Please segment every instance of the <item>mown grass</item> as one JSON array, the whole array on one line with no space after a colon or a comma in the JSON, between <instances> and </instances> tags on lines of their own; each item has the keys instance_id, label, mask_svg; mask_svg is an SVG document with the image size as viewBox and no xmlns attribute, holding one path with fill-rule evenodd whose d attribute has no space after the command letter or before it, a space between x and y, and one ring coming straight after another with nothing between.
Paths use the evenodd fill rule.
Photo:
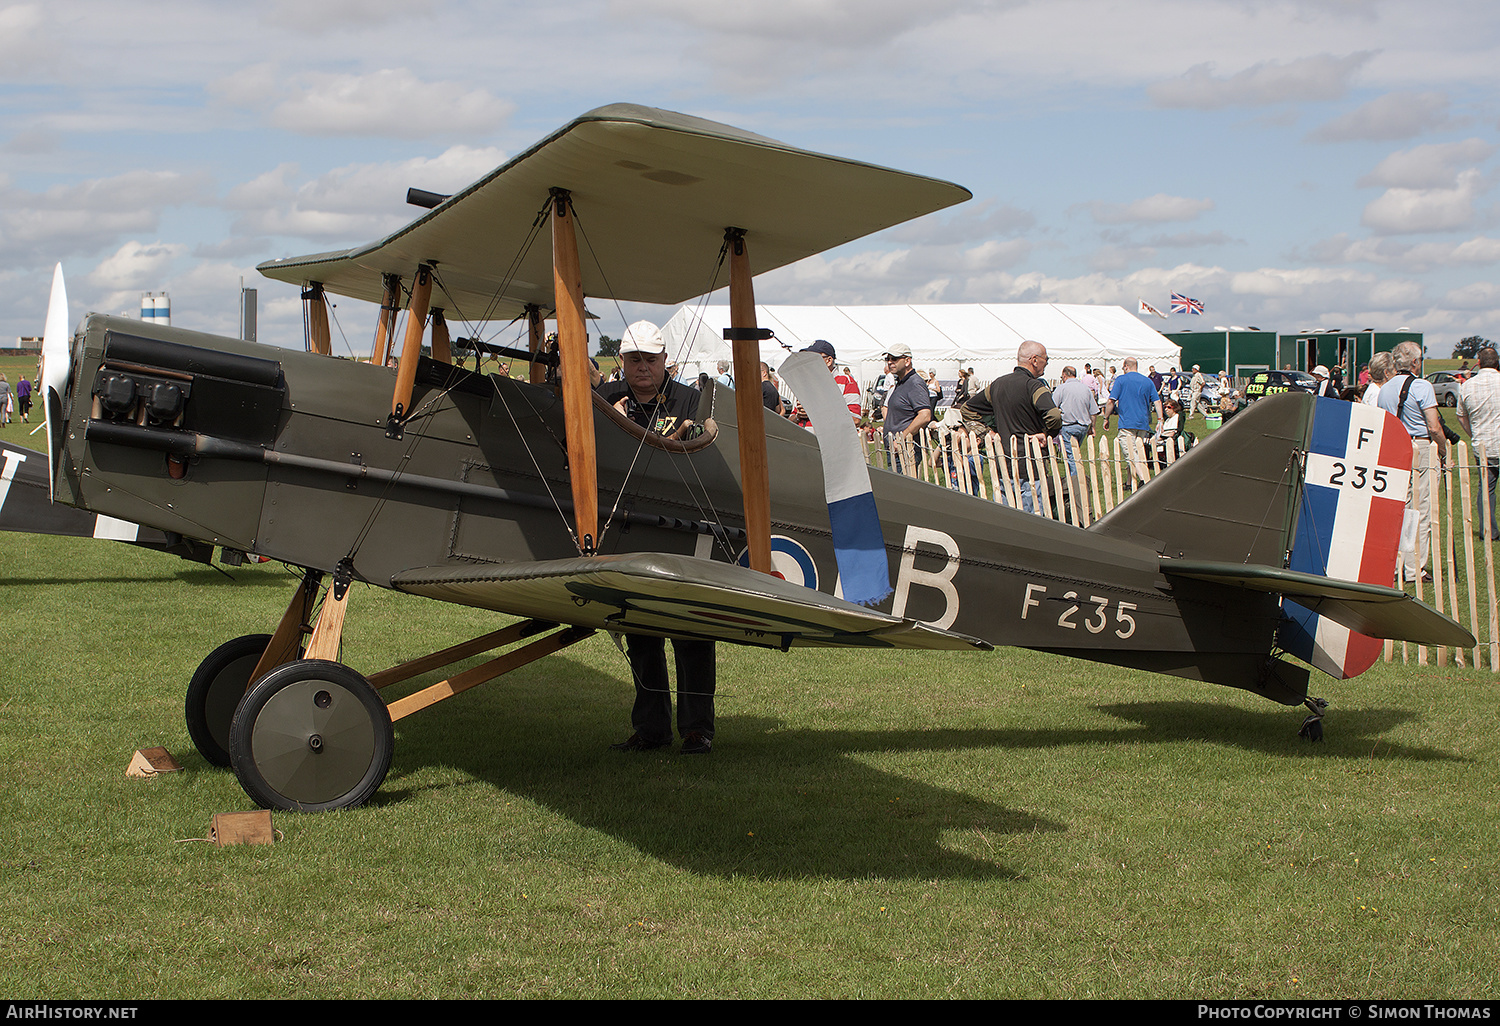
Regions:
<instances>
[{"instance_id":1,"label":"mown grass","mask_svg":"<svg viewBox=\"0 0 1500 1026\"><path fill-rule=\"evenodd\" d=\"M118 544L0 533L0 587L8 625L0 676L0 991L12 998L471 997L1087 997L1392 998L1493 996L1499 963L1496 684L1490 672L1383 663L1353 682L1314 681L1333 704L1321 745L1296 738L1300 714L1230 690L1020 651L979 654L765 652L720 646L719 738L709 759L607 751L628 729L629 671L608 637L598 637L399 723L393 770L370 806L329 815L276 815L277 845L219 849L202 842L213 814L252 807L230 773L209 767L191 748L182 717L182 693L196 662L223 639L274 625L296 578L270 564L223 573ZM489 615L359 587L353 598L344 658L366 672L494 627ZM159 743L179 756L185 771L145 782L123 776L133 749Z\"/></svg>"},{"instance_id":2,"label":"mown grass","mask_svg":"<svg viewBox=\"0 0 1500 1026\"><path fill-rule=\"evenodd\" d=\"M111 543L0 534L0 582L9 626L0 695L0 991L12 997L1489 997L1496 986L1496 689L1489 673L1382 665L1355 681L1316 685L1334 703L1323 744L1298 740L1299 714L1232 691L1018 651L965 655L721 649L719 742L709 759L607 751L628 729L629 683L624 659L604 635L399 723L392 773L370 806L330 815L276 815L277 845L219 849L201 842L213 813L252 807L230 773L210 768L191 748L182 719L182 689L198 660L224 638L273 624L295 579L272 565L221 573ZM362 587L354 595L345 658L367 671L491 627L483 614ZM146 782L123 776L133 749L157 743L176 753L186 770Z\"/></svg>"}]
</instances>

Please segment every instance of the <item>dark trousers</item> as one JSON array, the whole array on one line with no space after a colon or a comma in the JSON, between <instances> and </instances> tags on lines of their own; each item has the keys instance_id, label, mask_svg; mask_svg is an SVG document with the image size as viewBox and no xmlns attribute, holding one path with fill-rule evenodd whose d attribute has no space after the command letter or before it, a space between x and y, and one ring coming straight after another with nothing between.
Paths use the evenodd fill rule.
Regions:
<instances>
[{"instance_id":1,"label":"dark trousers","mask_svg":"<svg viewBox=\"0 0 1500 1026\"><path fill-rule=\"evenodd\" d=\"M651 741L668 742L672 740L672 701L665 654L665 639L641 635L626 635L626 647L637 693L631 713L634 732ZM714 737L714 694L716 686L716 649L713 641L673 640L677 679L677 729L680 736L697 733L709 739Z\"/></svg>"},{"instance_id":2,"label":"dark trousers","mask_svg":"<svg viewBox=\"0 0 1500 1026\"><path fill-rule=\"evenodd\" d=\"M1489 521L1486 527L1483 517L1483 496L1475 495L1476 520L1482 535L1486 530L1491 539L1500 540L1500 529L1497 525L1495 503L1497 481L1500 477L1500 457L1492 458L1487 457L1487 465L1482 486L1487 488L1489 499Z\"/></svg>"}]
</instances>

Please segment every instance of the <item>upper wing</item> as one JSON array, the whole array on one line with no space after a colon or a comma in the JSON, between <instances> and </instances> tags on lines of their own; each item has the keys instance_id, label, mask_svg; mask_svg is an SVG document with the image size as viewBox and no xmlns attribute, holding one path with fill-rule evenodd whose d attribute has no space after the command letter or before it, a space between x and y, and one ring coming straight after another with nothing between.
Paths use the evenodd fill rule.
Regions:
<instances>
[{"instance_id":1,"label":"upper wing","mask_svg":"<svg viewBox=\"0 0 1500 1026\"><path fill-rule=\"evenodd\" d=\"M718 123L644 106L617 103L587 113L382 241L349 250L269 261L258 268L269 277L297 284L320 282L329 291L374 302L382 300L382 273L410 276L420 262L437 265L432 306L445 308L451 320L512 319L529 303L551 310L554 290L550 246L540 245L519 253L553 187L570 190L584 250L583 287L585 295L665 305L679 303L710 290L714 263L728 226L746 229L756 275L971 197L969 191L951 183L806 151Z\"/></svg>"},{"instance_id":2,"label":"upper wing","mask_svg":"<svg viewBox=\"0 0 1500 1026\"><path fill-rule=\"evenodd\" d=\"M402 572L391 580L397 590L471 606L613 631L701 638L784 649L793 646L853 646L934 649L989 649L987 642L885 614L735 565L684 556L645 553L452 568L436 567Z\"/></svg>"}]
</instances>

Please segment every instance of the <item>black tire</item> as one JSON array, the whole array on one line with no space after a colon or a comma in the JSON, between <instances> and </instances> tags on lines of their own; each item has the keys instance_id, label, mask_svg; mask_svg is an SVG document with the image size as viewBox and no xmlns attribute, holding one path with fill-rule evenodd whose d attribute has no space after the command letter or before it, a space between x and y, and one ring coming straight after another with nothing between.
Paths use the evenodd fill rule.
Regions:
<instances>
[{"instance_id":1,"label":"black tire","mask_svg":"<svg viewBox=\"0 0 1500 1026\"><path fill-rule=\"evenodd\" d=\"M1454 393L1450 392L1443 398L1444 405L1450 408L1456 407L1458 403L1457 397Z\"/></svg>"},{"instance_id":2,"label":"black tire","mask_svg":"<svg viewBox=\"0 0 1500 1026\"><path fill-rule=\"evenodd\" d=\"M235 638L220 645L199 664L188 685L185 703L185 718L190 737L200 754L213 766L228 767L231 763L229 745L230 728L236 708L249 689L250 676L271 639L269 634L252 634Z\"/></svg>"},{"instance_id":3,"label":"black tire","mask_svg":"<svg viewBox=\"0 0 1500 1026\"><path fill-rule=\"evenodd\" d=\"M393 729L387 708L363 676L343 664L321 660L298 660L273 669L254 685L236 710L230 733L230 750L233 768L245 792L262 807L294 811L322 811L359 806L373 796L389 770L394 744Z\"/></svg>"}]
</instances>

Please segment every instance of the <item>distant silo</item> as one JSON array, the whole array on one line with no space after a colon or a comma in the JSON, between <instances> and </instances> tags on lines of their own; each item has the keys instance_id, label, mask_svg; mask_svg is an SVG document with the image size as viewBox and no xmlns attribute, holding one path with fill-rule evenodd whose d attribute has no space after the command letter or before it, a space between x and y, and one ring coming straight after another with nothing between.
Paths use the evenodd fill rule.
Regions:
<instances>
[{"instance_id":1,"label":"distant silo","mask_svg":"<svg viewBox=\"0 0 1500 1026\"><path fill-rule=\"evenodd\" d=\"M160 293L144 293L141 302L141 316L143 321L163 325L170 325L170 299L166 292Z\"/></svg>"}]
</instances>

